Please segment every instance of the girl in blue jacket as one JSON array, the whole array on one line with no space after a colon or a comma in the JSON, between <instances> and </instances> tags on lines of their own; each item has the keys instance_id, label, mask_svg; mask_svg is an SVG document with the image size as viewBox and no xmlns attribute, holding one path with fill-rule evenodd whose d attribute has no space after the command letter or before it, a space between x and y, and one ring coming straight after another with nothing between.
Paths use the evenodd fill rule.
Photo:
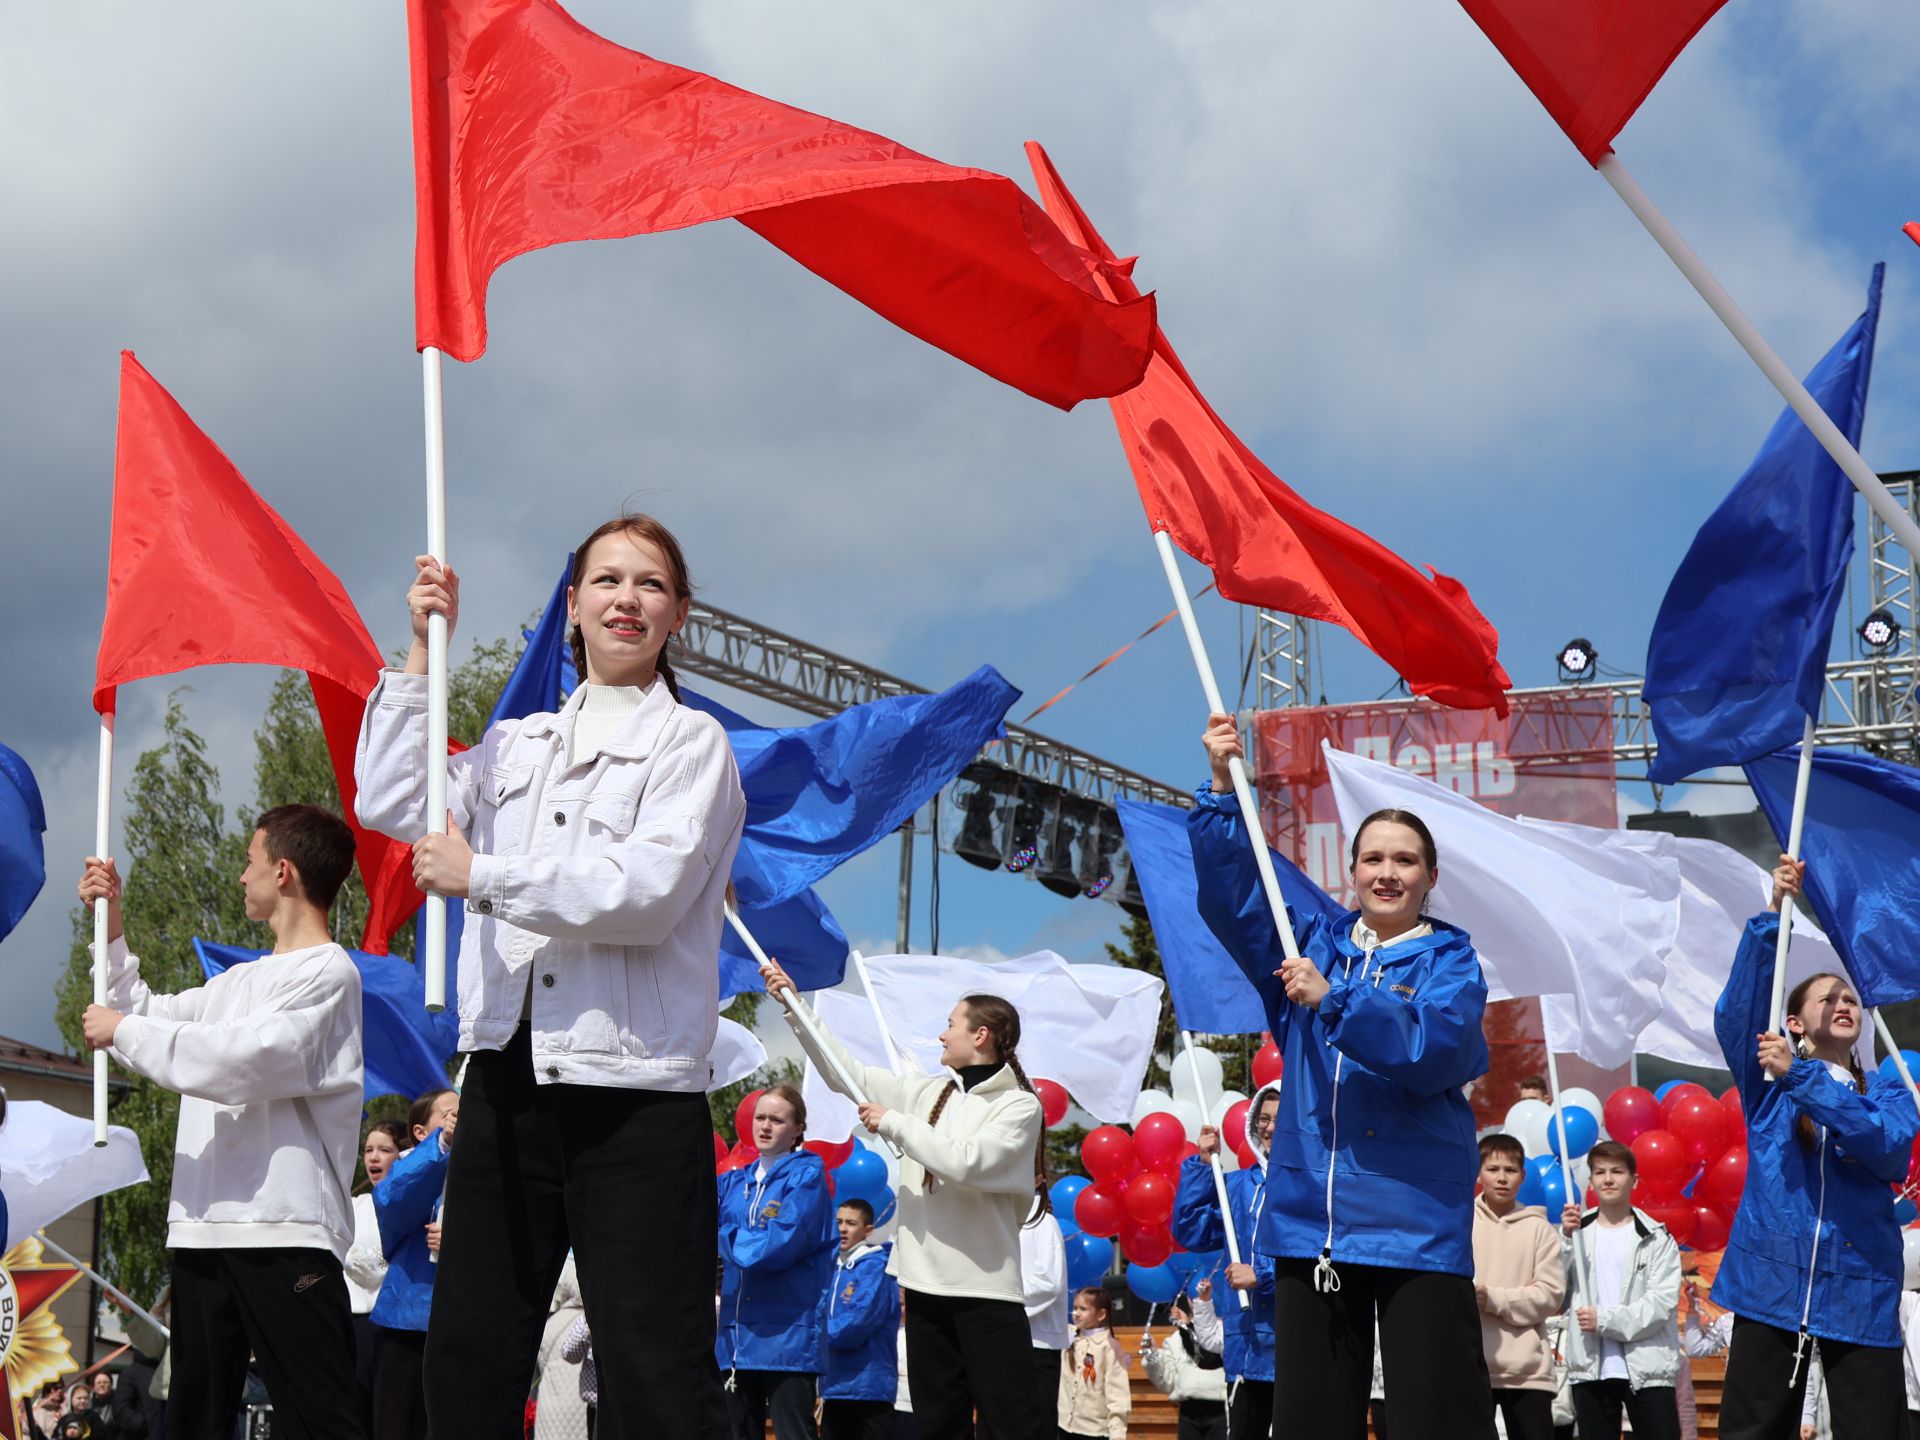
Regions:
<instances>
[{"instance_id":1,"label":"girl in blue jacket","mask_svg":"<svg viewBox=\"0 0 1920 1440\"><path fill-rule=\"evenodd\" d=\"M1904 1180L1920 1116L1902 1081L1864 1075L1853 1052L1865 1019L1860 1001L1845 977L1821 973L1799 983L1786 998L1786 1037L1771 1031L1771 989L1780 904L1801 891L1805 865L1784 856L1775 876L1770 910L1749 921L1715 1014L1716 1036L1739 1087L1748 1126L1749 1175L1711 1298L1734 1313L1720 1434L1738 1440L1794 1434L1801 1411L1811 1338L1817 1339L1831 1402L1834 1440L1870 1440L1899 1434L1906 1405L1899 1305L1903 1274L1902 1243L1890 1186Z\"/></svg>"},{"instance_id":2,"label":"girl in blue jacket","mask_svg":"<svg viewBox=\"0 0 1920 1440\"><path fill-rule=\"evenodd\" d=\"M838 1243L822 1158L803 1149L806 1107L797 1089L785 1084L768 1087L757 1101L751 1132L759 1157L753 1165L719 1177L719 1252L724 1263L716 1355L725 1377L733 1440L762 1440L770 1413L777 1440L814 1440L814 1382L821 1369L820 1301L830 1275Z\"/></svg>"},{"instance_id":3,"label":"girl in blue jacket","mask_svg":"<svg viewBox=\"0 0 1920 1440\"><path fill-rule=\"evenodd\" d=\"M457 1127L460 1094L451 1088L425 1091L412 1103L407 1120L413 1145L393 1163L372 1193L387 1267L370 1318L378 1333L374 1391L373 1440L402 1440L427 1433L422 1364L436 1273L436 1258L428 1243L428 1226L436 1221L446 1182L451 1141Z\"/></svg>"},{"instance_id":4,"label":"girl in blue jacket","mask_svg":"<svg viewBox=\"0 0 1920 1440\"><path fill-rule=\"evenodd\" d=\"M1253 1245L1264 1212L1267 1159L1280 1102L1280 1085L1271 1083L1254 1092L1247 1114L1247 1141L1257 1163L1227 1175L1228 1203L1244 1263L1228 1267L1214 1307L1223 1324L1223 1363L1231 1388L1228 1422L1229 1440L1249 1440L1266 1434L1272 1422L1275 1346L1273 1327L1275 1272L1273 1259ZM1189 1252L1212 1252L1224 1249L1225 1235L1209 1158L1219 1147L1218 1131L1209 1125L1201 1130L1201 1155L1187 1158L1181 1169L1172 1226L1174 1237ZM1247 1291L1250 1303L1243 1308L1231 1291Z\"/></svg>"},{"instance_id":5,"label":"girl in blue jacket","mask_svg":"<svg viewBox=\"0 0 1920 1440\"><path fill-rule=\"evenodd\" d=\"M1228 760L1242 752L1232 716L1215 714L1204 737L1214 777L1189 818L1201 914L1260 994L1285 1070L1254 1249L1274 1258L1275 1424L1290 1434L1347 1437L1365 1434L1376 1326L1386 1387L1396 1413L1418 1417L1418 1436L1483 1438L1492 1427L1491 1395L1472 1283L1471 1216L1478 1162L1474 1118L1461 1090L1489 1068L1481 1024L1487 988L1467 933L1423 913L1438 876L1436 848L1423 821L1404 810L1376 812L1353 835L1350 866L1360 908L1333 922L1291 917L1301 958L1287 962L1231 788Z\"/></svg>"}]
</instances>

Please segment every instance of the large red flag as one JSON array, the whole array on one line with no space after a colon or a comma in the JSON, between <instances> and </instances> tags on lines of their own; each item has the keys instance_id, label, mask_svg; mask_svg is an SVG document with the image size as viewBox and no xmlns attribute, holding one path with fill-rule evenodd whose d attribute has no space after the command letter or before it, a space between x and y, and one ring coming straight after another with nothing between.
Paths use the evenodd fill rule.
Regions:
<instances>
[{"instance_id":1,"label":"large red flag","mask_svg":"<svg viewBox=\"0 0 1920 1440\"><path fill-rule=\"evenodd\" d=\"M1259 461L1208 405L1161 331L1155 333L1154 354L1141 385L1110 402L1149 522L1213 572L1223 597L1345 627L1398 672L1413 691L1445 704L1507 713L1508 676L1497 660L1497 634L1457 581L1436 572L1430 579L1367 535L1311 506ZM1137 293L1130 278L1133 260L1117 260L1062 182L1042 147L1030 141L1027 148L1043 200L1070 238L1102 260L1101 283L1120 299Z\"/></svg>"},{"instance_id":2,"label":"large red flag","mask_svg":"<svg viewBox=\"0 0 1920 1440\"><path fill-rule=\"evenodd\" d=\"M1155 321L1151 296L1113 304L1090 279L1090 263L1011 179L943 164L869 132L778 103L619 46L583 28L552 0L409 0L417 208L416 341L470 362L486 348L485 293L491 272L514 256L557 243L655 233L732 217L893 323L1029 395L1063 408L1132 387L1145 364Z\"/></svg>"},{"instance_id":3,"label":"large red flag","mask_svg":"<svg viewBox=\"0 0 1920 1440\"><path fill-rule=\"evenodd\" d=\"M96 671L95 709L113 711L117 685L205 665L249 662L304 670L312 687L371 907L363 947L383 952L390 937L422 901L412 884L409 849L354 822L353 760L364 703L383 661L343 586L294 531L248 484L234 465L130 352L123 351L107 601Z\"/></svg>"},{"instance_id":4,"label":"large red flag","mask_svg":"<svg viewBox=\"0 0 1920 1440\"><path fill-rule=\"evenodd\" d=\"M1486 34L1591 165L1599 163L1615 137L1687 44L1727 0L1461 0L1461 5Z\"/></svg>"}]
</instances>

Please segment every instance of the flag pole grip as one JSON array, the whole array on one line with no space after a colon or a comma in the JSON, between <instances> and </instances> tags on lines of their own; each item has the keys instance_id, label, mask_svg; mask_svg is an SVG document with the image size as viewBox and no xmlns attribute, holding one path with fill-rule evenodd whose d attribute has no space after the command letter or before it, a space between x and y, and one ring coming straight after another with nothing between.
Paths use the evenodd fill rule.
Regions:
<instances>
[{"instance_id":1,"label":"flag pole grip","mask_svg":"<svg viewBox=\"0 0 1920 1440\"><path fill-rule=\"evenodd\" d=\"M1544 1036L1552 1110L1559 1137L1559 1147L1564 1187L1570 1203L1581 1207L1583 1197L1577 1192L1571 1167L1555 1048L1550 1035ZM1575 1284L1568 1310L1578 1309L1581 1298L1592 1295L1586 1255L1580 1236L1576 1233L1571 1239L1575 1263ZM1570 1364L1574 1362L1576 1347L1584 1348L1586 1341L1576 1325L1567 1327L1565 1343ZM1560 1217L1550 1217L1558 1229Z\"/></svg>"},{"instance_id":2,"label":"flag pole grip","mask_svg":"<svg viewBox=\"0 0 1920 1440\"><path fill-rule=\"evenodd\" d=\"M1897 503L1876 474L1779 356L1611 151L1595 167L1758 366L1880 518L1890 527L1910 554L1920 555L1920 524Z\"/></svg>"},{"instance_id":3,"label":"flag pole grip","mask_svg":"<svg viewBox=\"0 0 1920 1440\"><path fill-rule=\"evenodd\" d=\"M448 659L449 629L446 615L435 613L428 616L427 800L426 805L427 831L432 834L447 833ZM427 526L427 553L444 567L447 559L445 443L441 351L434 346L422 347ZM446 897L429 893L425 898L423 930L419 952L423 962L425 1009L436 1014L446 1007Z\"/></svg>"},{"instance_id":4,"label":"flag pole grip","mask_svg":"<svg viewBox=\"0 0 1920 1440\"><path fill-rule=\"evenodd\" d=\"M1227 1193L1224 1168L1217 1148L1209 1158L1223 1229L1227 1254L1231 1265L1243 1264L1242 1255ZM1196 1097L1202 1096L1202 1082L1191 1032L1183 1029L1180 1033L1184 1051L1192 1072ZM1241 1310L1249 1309L1251 1302L1248 1293L1243 1290L1234 1290ZM1250 1109L1248 1118L1251 1125L1252 1114Z\"/></svg>"},{"instance_id":5,"label":"flag pole grip","mask_svg":"<svg viewBox=\"0 0 1920 1440\"><path fill-rule=\"evenodd\" d=\"M109 858L115 711L109 710L100 715L99 751L96 808L95 856ZM109 899L97 898L93 906L93 939L92 1004L103 1006L107 1003ZM91 1052L92 1109L95 1147L105 1147L108 1142L108 1055L105 1048Z\"/></svg>"}]
</instances>

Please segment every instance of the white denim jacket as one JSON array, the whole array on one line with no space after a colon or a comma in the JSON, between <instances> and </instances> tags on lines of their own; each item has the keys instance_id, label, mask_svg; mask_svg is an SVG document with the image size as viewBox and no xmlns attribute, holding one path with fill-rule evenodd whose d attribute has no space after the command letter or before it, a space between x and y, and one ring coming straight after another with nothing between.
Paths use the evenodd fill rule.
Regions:
<instances>
[{"instance_id":1,"label":"white denim jacket","mask_svg":"<svg viewBox=\"0 0 1920 1440\"><path fill-rule=\"evenodd\" d=\"M717 720L679 704L658 678L597 754L567 764L572 730L585 686L558 712L495 725L477 746L449 760L448 807L475 852L458 967L460 1050L501 1050L527 1014L536 1081L699 1093L709 1086L718 1007L718 957L726 886L744 823L745 802L729 742ZM386 670L368 700L356 757L360 823L408 843L425 833L426 677Z\"/></svg>"}]
</instances>

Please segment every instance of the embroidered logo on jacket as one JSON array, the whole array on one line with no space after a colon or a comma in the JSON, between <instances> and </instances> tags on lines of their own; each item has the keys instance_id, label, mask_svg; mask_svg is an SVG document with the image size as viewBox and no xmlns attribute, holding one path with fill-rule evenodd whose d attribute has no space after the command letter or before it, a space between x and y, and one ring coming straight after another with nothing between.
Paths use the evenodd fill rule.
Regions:
<instances>
[{"instance_id":1,"label":"embroidered logo on jacket","mask_svg":"<svg viewBox=\"0 0 1920 1440\"><path fill-rule=\"evenodd\" d=\"M1391 992L1401 994L1409 998L1414 998L1415 992L1412 987L1402 984L1395 984L1390 987Z\"/></svg>"},{"instance_id":2,"label":"embroidered logo on jacket","mask_svg":"<svg viewBox=\"0 0 1920 1440\"><path fill-rule=\"evenodd\" d=\"M761 1212L761 1218L770 1220L779 1216L781 1212L782 1202L776 1201L768 1201Z\"/></svg>"}]
</instances>

